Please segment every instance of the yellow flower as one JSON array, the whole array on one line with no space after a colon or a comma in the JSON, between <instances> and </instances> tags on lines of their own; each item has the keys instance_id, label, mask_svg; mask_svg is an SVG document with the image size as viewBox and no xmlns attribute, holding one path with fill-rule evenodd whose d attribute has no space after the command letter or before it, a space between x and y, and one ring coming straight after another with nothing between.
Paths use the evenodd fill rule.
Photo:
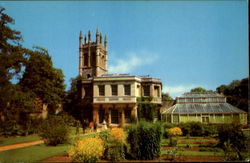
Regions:
<instances>
[{"instance_id":1,"label":"yellow flower","mask_svg":"<svg viewBox=\"0 0 250 163\"><path fill-rule=\"evenodd\" d=\"M121 128L112 128L109 132L109 133L111 137L112 138L121 143L124 143L125 141L126 136L124 130Z\"/></svg>"},{"instance_id":2,"label":"yellow flower","mask_svg":"<svg viewBox=\"0 0 250 163\"><path fill-rule=\"evenodd\" d=\"M182 130L178 127L173 127L175 128L170 128L168 131L171 136L178 136L182 135Z\"/></svg>"},{"instance_id":3,"label":"yellow flower","mask_svg":"<svg viewBox=\"0 0 250 163\"><path fill-rule=\"evenodd\" d=\"M104 145L103 141L99 138L84 138L84 139L77 141L74 146L69 149L68 153L72 160L73 161L90 162L95 162L103 155L104 149Z\"/></svg>"}]
</instances>

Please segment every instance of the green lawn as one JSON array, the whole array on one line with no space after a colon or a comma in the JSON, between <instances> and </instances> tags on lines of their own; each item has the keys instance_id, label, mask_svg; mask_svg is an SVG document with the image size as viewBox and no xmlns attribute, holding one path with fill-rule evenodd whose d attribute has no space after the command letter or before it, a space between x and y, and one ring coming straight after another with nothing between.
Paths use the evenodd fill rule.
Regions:
<instances>
[{"instance_id":1,"label":"green lawn","mask_svg":"<svg viewBox=\"0 0 250 163\"><path fill-rule=\"evenodd\" d=\"M43 144L38 145L29 147L11 150L5 151L0 152L0 162L33 162L40 161L55 155L60 154L66 153L69 147L69 145L59 145L54 147L50 146L46 146Z\"/></svg>"},{"instance_id":2,"label":"green lawn","mask_svg":"<svg viewBox=\"0 0 250 163\"><path fill-rule=\"evenodd\" d=\"M222 152L215 152L199 151L187 151L183 150L185 151L180 151L179 150L178 155L185 156L224 156L224 153ZM162 155L167 154L167 151L162 151L161 153Z\"/></svg>"},{"instance_id":3,"label":"green lawn","mask_svg":"<svg viewBox=\"0 0 250 163\"><path fill-rule=\"evenodd\" d=\"M71 138L70 143L68 144L60 145L53 147L55 146L47 146L43 144L22 148L11 150L4 151L0 152L0 162L34 162L41 161L53 156L61 154L67 153L67 152L71 145L69 144L72 144L76 141L85 137L92 137L98 135L98 133L93 134L89 135L75 137Z\"/></svg>"},{"instance_id":4,"label":"green lawn","mask_svg":"<svg viewBox=\"0 0 250 163\"><path fill-rule=\"evenodd\" d=\"M33 141L38 140L41 138L37 135L30 135L28 136L12 137L4 138L0 138L0 146L2 146L7 145L20 143Z\"/></svg>"},{"instance_id":5,"label":"green lawn","mask_svg":"<svg viewBox=\"0 0 250 163\"><path fill-rule=\"evenodd\" d=\"M26 136L6 137L8 138L1 137L0 140L0 146L15 144L27 142L38 140L42 139L36 134L33 135ZM71 135L75 135L76 133L76 128L74 127L70 127L69 130L69 134ZM83 133L83 131L81 127L79 130L79 133Z\"/></svg>"}]
</instances>

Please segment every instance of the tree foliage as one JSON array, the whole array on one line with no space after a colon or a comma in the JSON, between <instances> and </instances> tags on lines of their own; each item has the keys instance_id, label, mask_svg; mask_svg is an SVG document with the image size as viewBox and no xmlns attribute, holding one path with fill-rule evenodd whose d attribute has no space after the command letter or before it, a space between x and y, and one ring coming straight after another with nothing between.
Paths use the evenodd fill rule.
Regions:
<instances>
[{"instance_id":1,"label":"tree foliage","mask_svg":"<svg viewBox=\"0 0 250 163\"><path fill-rule=\"evenodd\" d=\"M237 161L241 161L243 160L243 156L241 153L241 152L246 150L247 148L247 138L244 134L242 130L242 126L238 124L233 123L231 124L225 124L222 126L220 126L218 130L219 146L223 147L224 151L227 152L232 152L236 153L237 157L236 158ZM227 160L230 161L236 161L234 160ZM227 151L228 150L230 151Z\"/></svg>"},{"instance_id":2,"label":"tree foliage","mask_svg":"<svg viewBox=\"0 0 250 163\"><path fill-rule=\"evenodd\" d=\"M203 93L207 92L207 90L201 87L199 87L191 89L191 92L196 93Z\"/></svg>"},{"instance_id":3,"label":"tree foliage","mask_svg":"<svg viewBox=\"0 0 250 163\"><path fill-rule=\"evenodd\" d=\"M22 106L17 100L19 99L14 95L19 93L15 92L18 91L20 94L20 88L12 84L12 80L19 78L22 71L22 68L26 60L25 57L27 54L27 49L23 48L20 43L22 39L22 36L21 36L19 31L14 30L9 27L9 24L14 24L14 20L6 14L4 12L5 8L0 8L0 84L1 82L0 89L0 94L5 96L0 96L0 109L4 109L12 107L11 103L19 103L19 107L23 107Z\"/></svg>"},{"instance_id":4,"label":"tree foliage","mask_svg":"<svg viewBox=\"0 0 250 163\"><path fill-rule=\"evenodd\" d=\"M227 97L227 102L243 110L248 112L248 88L249 78L245 78L241 80L236 80L232 81L229 85L222 85L216 88L217 92L223 94Z\"/></svg>"},{"instance_id":5,"label":"tree foliage","mask_svg":"<svg viewBox=\"0 0 250 163\"><path fill-rule=\"evenodd\" d=\"M144 120L152 122L155 120L153 119L160 117L159 114L159 110L157 108L157 104L151 103L152 97L148 96L150 97L143 96L145 97L137 98L138 107L137 109L138 119L141 120L139 121Z\"/></svg>"},{"instance_id":6,"label":"tree foliage","mask_svg":"<svg viewBox=\"0 0 250 163\"><path fill-rule=\"evenodd\" d=\"M62 70L54 68L50 57L47 50L45 48L37 47L31 50L23 47L21 43L23 42L22 37L20 32L11 28L10 25L14 23L14 19L4 13L5 9L0 7L0 95L0 128L2 123L1 121L5 121L5 124L11 124L4 127L10 129L21 124L21 128L26 128L28 123L30 122L30 118L28 114L33 112L35 107L35 99L39 98L44 103L48 104L50 110L55 107L59 102L61 104L64 93L64 83Z\"/></svg>"},{"instance_id":7,"label":"tree foliage","mask_svg":"<svg viewBox=\"0 0 250 163\"><path fill-rule=\"evenodd\" d=\"M64 95L64 91L65 87L64 82L64 77L62 71L59 69L54 68L52 62L51 58L48 54L48 51L42 48L38 47L36 47L35 51L31 51L29 59L27 59L26 65L26 69L20 82L21 87L26 91L31 89L35 96L40 98L43 102L49 105L49 107L50 111L54 111L54 110L57 105L58 104L62 102Z\"/></svg>"},{"instance_id":8,"label":"tree foliage","mask_svg":"<svg viewBox=\"0 0 250 163\"><path fill-rule=\"evenodd\" d=\"M165 101L173 100L173 98L167 93L162 93L162 100Z\"/></svg>"}]
</instances>

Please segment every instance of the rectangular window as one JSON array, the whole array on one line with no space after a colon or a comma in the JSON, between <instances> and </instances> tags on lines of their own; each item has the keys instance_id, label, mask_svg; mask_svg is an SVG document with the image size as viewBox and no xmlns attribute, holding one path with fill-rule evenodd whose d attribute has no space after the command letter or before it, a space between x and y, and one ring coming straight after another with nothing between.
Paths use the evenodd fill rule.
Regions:
<instances>
[{"instance_id":1,"label":"rectangular window","mask_svg":"<svg viewBox=\"0 0 250 163\"><path fill-rule=\"evenodd\" d=\"M147 86L143 86L144 94L144 96L150 96L150 86L149 85Z\"/></svg>"},{"instance_id":2,"label":"rectangular window","mask_svg":"<svg viewBox=\"0 0 250 163\"><path fill-rule=\"evenodd\" d=\"M104 85L100 85L98 86L99 90L99 96L105 96L105 86Z\"/></svg>"},{"instance_id":3,"label":"rectangular window","mask_svg":"<svg viewBox=\"0 0 250 163\"><path fill-rule=\"evenodd\" d=\"M117 96L118 94L118 92L117 85L111 85L112 95L113 96Z\"/></svg>"},{"instance_id":4,"label":"rectangular window","mask_svg":"<svg viewBox=\"0 0 250 163\"><path fill-rule=\"evenodd\" d=\"M111 123L118 124L118 110L111 110Z\"/></svg>"},{"instance_id":5,"label":"rectangular window","mask_svg":"<svg viewBox=\"0 0 250 163\"><path fill-rule=\"evenodd\" d=\"M125 123L130 123L131 121L131 110L125 110Z\"/></svg>"},{"instance_id":6,"label":"rectangular window","mask_svg":"<svg viewBox=\"0 0 250 163\"><path fill-rule=\"evenodd\" d=\"M131 94L131 85L124 85L124 93L126 96L130 96Z\"/></svg>"},{"instance_id":7,"label":"rectangular window","mask_svg":"<svg viewBox=\"0 0 250 163\"><path fill-rule=\"evenodd\" d=\"M209 117L202 117L202 122L205 123L209 123Z\"/></svg>"},{"instance_id":8,"label":"rectangular window","mask_svg":"<svg viewBox=\"0 0 250 163\"><path fill-rule=\"evenodd\" d=\"M154 86L155 95L158 97L160 97L160 90L159 86Z\"/></svg>"}]
</instances>

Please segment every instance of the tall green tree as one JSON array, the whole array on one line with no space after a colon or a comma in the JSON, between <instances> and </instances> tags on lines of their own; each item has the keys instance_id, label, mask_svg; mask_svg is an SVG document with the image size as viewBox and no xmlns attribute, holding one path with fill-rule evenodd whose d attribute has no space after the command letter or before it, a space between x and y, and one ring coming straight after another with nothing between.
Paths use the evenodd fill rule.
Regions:
<instances>
[{"instance_id":1,"label":"tall green tree","mask_svg":"<svg viewBox=\"0 0 250 163\"><path fill-rule=\"evenodd\" d=\"M22 44L22 37L20 32L11 28L10 25L14 24L14 19L5 14L5 9L0 7L0 116L4 118L4 124L0 118L0 134L7 135L15 134L18 125L23 129L28 126L26 122L30 121L28 114L34 111L34 99L37 97L49 105L50 110L52 110L56 107L58 103L61 103L64 95L64 82L62 70L54 68L50 57L47 50L43 48L37 47L31 50L23 47Z\"/></svg>"},{"instance_id":2,"label":"tall green tree","mask_svg":"<svg viewBox=\"0 0 250 163\"><path fill-rule=\"evenodd\" d=\"M217 92L223 94L227 97L227 102L243 110L248 112L248 90L249 78L245 78L241 80L234 80L228 85L222 85L216 88Z\"/></svg>"},{"instance_id":3,"label":"tall green tree","mask_svg":"<svg viewBox=\"0 0 250 163\"><path fill-rule=\"evenodd\" d=\"M62 103L65 94L64 89L65 89L64 80L64 76L62 72L62 70L54 68L53 65L51 58L49 55L47 50L43 48L39 47L35 47L35 51L30 51L30 56L27 60L26 65L25 64L26 69L23 75L23 77L20 81L20 85L23 89L25 91L32 90L32 91L35 96L35 97L39 97L43 102L49 105L49 111L54 112L58 104Z\"/></svg>"},{"instance_id":4,"label":"tall green tree","mask_svg":"<svg viewBox=\"0 0 250 163\"><path fill-rule=\"evenodd\" d=\"M12 107L18 106L20 108L32 106L29 96L31 95L30 92L26 93L22 92L20 87L13 84L13 81L20 79L22 77L23 69L26 59L28 55L28 50L21 45L22 37L19 31L10 28L9 24L14 24L14 19L4 13L5 9L0 7L0 95L1 93L0 100L0 112L3 112ZM26 97L26 100L22 99ZM21 93L23 95L20 97Z\"/></svg>"}]
</instances>

